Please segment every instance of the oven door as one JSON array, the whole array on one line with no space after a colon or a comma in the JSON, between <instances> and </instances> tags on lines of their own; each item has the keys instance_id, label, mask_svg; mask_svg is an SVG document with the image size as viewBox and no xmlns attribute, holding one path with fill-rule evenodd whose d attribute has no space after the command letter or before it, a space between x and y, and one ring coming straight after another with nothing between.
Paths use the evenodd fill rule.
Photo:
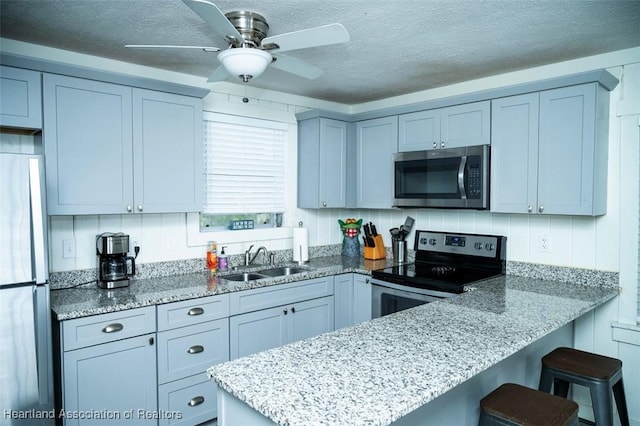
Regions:
<instances>
[{"instance_id":1,"label":"oven door","mask_svg":"<svg viewBox=\"0 0 640 426\"><path fill-rule=\"evenodd\" d=\"M376 318L435 301L454 296L454 293L449 293L431 290L415 288L387 282L375 279L372 279L372 318Z\"/></svg>"}]
</instances>

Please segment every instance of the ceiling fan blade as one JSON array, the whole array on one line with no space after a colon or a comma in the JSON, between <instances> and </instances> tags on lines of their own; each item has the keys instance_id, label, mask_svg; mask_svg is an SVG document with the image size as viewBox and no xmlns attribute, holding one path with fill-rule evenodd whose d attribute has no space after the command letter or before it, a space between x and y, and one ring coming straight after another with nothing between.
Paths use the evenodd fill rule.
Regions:
<instances>
[{"instance_id":1,"label":"ceiling fan blade","mask_svg":"<svg viewBox=\"0 0 640 426\"><path fill-rule=\"evenodd\" d=\"M206 82L214 82L227 80L230 75L226 69L225 70L224 66L220 65L209 77Z\"/></svg>"},{"instance_id":2,"label":"ceiling fan blade","mask_svg":"<svg viewBox=\"0 0 640 426\"><path fill-rule=\"evenodd\" d=\"M206 22L211 27L220 35L232 44L235 45L243 43L244 39L240 33L215 4L205 0L182 0L188 6Z\"/></svg>"},{"instance_id":3,"label":"ceiling fan blade","mask_svg":"<svg viewBox=\"0 0 640 426\"><path fill-rule=\"evenodd\" d=\"M324 72L321 68L303 61L279 54L273 54L273 56L276 60L269 65L280 70L306 78L311 80L320 77Z\"/></svg>"},{"instance_id":4,"label":"ceiling fan blade","mask_svg":"<svg viewBox=\"0 0 640 426\"><path fill-rule=\"evenodd\" d=\"M350 41L350 36L344 25L337 23L282 34L264 38L261 44L262 48L266 50L276 49L280 52L312 47L342 43Z\"/></svg>"},{"instance_id":5,"label":"ceiling fan blade","mask_svg":"<svg viewBox=\"0 0 640 426\"><path fill-rule=\"evenodd\" d=\"M221 50L217 47L205 46L198 46L176 45L135 45L129 44L124 46L127 48L144 49L166 48L187 49L197 49L202 50L206 52L217 52Z\"/></svg>"}]
</instances>

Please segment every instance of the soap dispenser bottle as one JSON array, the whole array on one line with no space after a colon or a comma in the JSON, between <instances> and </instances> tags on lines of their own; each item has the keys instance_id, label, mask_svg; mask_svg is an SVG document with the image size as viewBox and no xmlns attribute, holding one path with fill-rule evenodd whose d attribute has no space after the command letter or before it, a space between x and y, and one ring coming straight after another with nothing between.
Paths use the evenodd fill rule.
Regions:
<instances>
[{"instance_id":1,"label":"soap dispenser bottle","mask_svg":"<svg viewBox=\"0 0 640 426\"><path fill-rule=\"evenodd\" d=\"M221 246L221 251L217 259L218 259L218 270L221 271L227 271L228 269L228 257L225 253L225 246Z\"/></svg>"}]
</instances>

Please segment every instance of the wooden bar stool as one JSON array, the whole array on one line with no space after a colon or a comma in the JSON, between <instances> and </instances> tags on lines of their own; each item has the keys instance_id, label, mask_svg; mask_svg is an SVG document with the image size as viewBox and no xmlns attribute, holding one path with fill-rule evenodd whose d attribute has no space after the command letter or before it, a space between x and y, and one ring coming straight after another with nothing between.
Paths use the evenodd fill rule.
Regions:
<instances>
[{"instance_id":1,"label":"wooden bar stool","mask_svg":"<svg viewBox=\"0 0 640 426\"><path fill-rule=\"evenodd\" d=\"M569 425L578 426L578 405L572 401L513 383L507 383L502 385L485 397L480 402L481 410L479 422L480 426L500 425L505 426L509 425L526 426L562 426Z\"/></svg>"},{"instance_id":2,"label":"wooden bar stool","mask_svg":"<svg viewBox=\"0 0 640 426\"><path fill-rule=\"evenodd\" d=\"M562 347L554 350L542 358L542 367L539 390L549 393L553 384L554 394L566 398L568 394L570 384L575 383L589 388L591 396L596 426L613 425L613 413L612 390L616 403L622 426L629 426L629 421L622 376L622 362L617 359L578 350L571 348Z\"/></svg>"}]
</instances>

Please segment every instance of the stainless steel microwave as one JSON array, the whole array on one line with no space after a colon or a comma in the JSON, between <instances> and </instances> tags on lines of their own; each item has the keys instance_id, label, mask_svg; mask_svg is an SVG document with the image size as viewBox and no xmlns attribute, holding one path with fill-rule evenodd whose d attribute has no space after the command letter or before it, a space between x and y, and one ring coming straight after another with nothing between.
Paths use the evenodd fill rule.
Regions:
<instances>
[{"instance_id":1,"label":"stainless steel microwave","mask_svg":"<svg viewBox=\"0 0 640 426\"><path fill-rule=\"evenodd\" d=\"M398 153L394 155L394 207L420 207L466 209L489 209L490 145L484 145L458 148L452 148Z\"/></svg>"}]
</instances>

